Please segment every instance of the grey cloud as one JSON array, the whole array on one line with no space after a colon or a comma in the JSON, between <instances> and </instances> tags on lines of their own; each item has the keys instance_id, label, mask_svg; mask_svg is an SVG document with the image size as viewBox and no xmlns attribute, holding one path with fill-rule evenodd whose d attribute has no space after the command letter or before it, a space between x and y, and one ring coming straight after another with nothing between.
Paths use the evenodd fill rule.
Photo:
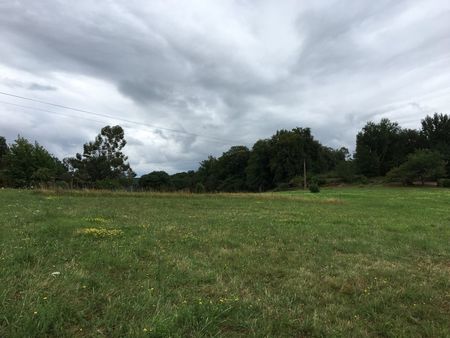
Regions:
<instances>
[{"instance_id":1,"label":"grey cloud","mask_svg":"<svg viewBox=\"0 0 450 338\"><path fill-rule=\"evenodd\" d=\"M22 88L34 91L56 91L57 89L56 87L49 85L39 83L31 82L24 82L17 80L6 78L2 80L2 83L6 86L10 88Z\"/></svg>"},{"instance_id":2,"label":"grey cloud","mask_svg":"<svg viewBox=\"0 0 450 338\"><path fill-rule=\"evenodd\" d=\"M52 86L39 84L37 83L31 83L28 87L28 89L32 90L43 91L53 91L57 90L57 88Z\"/></svg>"}]
</instances>

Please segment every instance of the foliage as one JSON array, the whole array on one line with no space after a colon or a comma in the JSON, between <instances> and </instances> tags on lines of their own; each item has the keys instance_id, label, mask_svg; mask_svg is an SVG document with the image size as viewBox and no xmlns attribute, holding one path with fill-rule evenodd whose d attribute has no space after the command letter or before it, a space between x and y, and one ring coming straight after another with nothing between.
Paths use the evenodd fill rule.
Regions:
<instances>
[{"instance_id":1,"label":"foliage","mask_svg":"<svg viewBox=\"0 0 450 338\"><path fill-rule=\"evenodd\" d=\"M274 192L287 191L291 189L291 185L290 187L289 183L283 182L279 183L273 190Z\"/></svg>"},{"instance_id":2,"label":"foliage","mask_svg":"<svg viewBox=\"0 0 450 338\"><path fill-rule=\"evenodd\" d=\"M243 191L247 188L245 183L246 177L246 169L250 154L250 152L248 148L244 146L233 146L228 151L223 153L221 157L218 158L216 164L217 176L220 182L217 188L221 191L234 192Z\"/></svg>"},{"instance_id":3,"label":"foliage","mask_svg":"<svg viewBox=\"0 0 450 338\"><path fill-rule=\"evenodd\" d=\"M120 126L104 127L94 141L84 144L83 153L64 160L64 165L60 164L57 174L46 165L36 168L25 166L27 173L20 172L16 175L28 177L21 183L13 183L9 181L16 169L7 165L5 159L9 149L4 138L0 137L0 185L28 186L35 182L54 182L63 179L70 187L81 188L119 189L123 187L175 191L195 191L198 183L202 184L206 192L237 192L248 191L261 192L273 189L280 190L286 185L292 188L303 187L304 164L306 165L307 179L314 177L320 178L321 184L348 183L363 183L376 180L380 182L389 171L389 180L401 180L406 184L411 181L401 165L407 161L409 155L421 148L439 152L446 163L447 177L450 177L450 120L448 115L435 114L422 119L422 130L403 129L397 123L384 118L378 123L368 122L356 136L356 149L353 160L347 148L343 147L336 149L324 146L314 138L309 128L295 128L291 130L278 130L271 138L258 140L250 150L244 146L232 146L219 157L210 156L200 163L198 170L178 173L171 175L157 171L143 176L142 180L136 178L122 150L126 144L123 130Z\"/></svg>"},{"instance_id":4,"label":"foliage","mask_svg":"<svg viewBox=\"0 0 450 338\"><path fill-rule=\"evenodd\" d=\"M172 183L170 177L166 172L162 171L154 171L150 173L142 176L139 180L139 186L145 190L164 191L168 191L172 190Z\"/></svg>"},{"instance_id":5,"label":"foliage","mask_svg":"<svg viewBox=\"0 0 450 338\"><path fill-rule=\"evenodd\" d=\"M74 176L75 183L80 186L88 186L95 187L104 184L99 181L109 181L114 180L123 185L131 185L132 179L135 175L127 162L127 158L122 151L126 143L122 127L118 126L105 126L94 140L85 144L83 148L83 154L77 153L75 157L66 159L66 162Z\"/></svg>"},{"instance_id":6,"label":"foliage","mask_svg":"<svg viewBox=\"0 0 450 338\"><path fill-rule=\"evenodd\" d=\"M408 160L398 167L392 169L387 175L388 180L393 181L399 180L404 184L411 184L418 179L423 185L426 180L437 180L438 178L445 177L446 173L445 166L446 163L442 160L441 156L438 152L427 150L418 150L408 156Z\"/></svg>"},{"instance_id":7,"label":"foliage","mask_svg":"<svg viewBox=\"0 0 450 338\"><path fill-rule=\"evenodd\" d=\"M6 141L5 137L1 136L0 137L0 169L2 168L3 164L3 160L4 158L7 154L9 150L9 148L6 142Z\"/></svg>"},{"instance_id":8,"label":"foliage","mask_svg":"<svg viewBox=\"0 0 450 338\"><path fill-rule=\"evenodd\" d=\"M448 188L450 188L450 179L442 179L438 180L438 186Z\"/></svg>"},{"instance_id":9,"label":"foliage","mask_svg":"<svg viewBox=\"0 0 450 338\"><path fill-rule=\"evenodd\" d=\"M354 161L348 160L350 161L342 161L338 163L335 169L336 174L343 182L350 183L354 182L356 179L356 174L357 170L356 165Z\"/></svg>"},{"instance_id":10,"label":"foliage","mask_svg":"<svg viewBox=\"0 0 450 338\"><path fill-rule=\"evenodd\" d=\"M303 188L304 184L304 177L302 176L294 176L288 183L289 187L292 188Z\"/></svg>"},{"instance_id":11,"label":"foliage","mask_svg":"<svg viewBox=\"0 0 450 338\"><path fill-rule=\"evenodd\" d=\"M206 159L201 162L197 172L197 177L198 181L204 185L206 191L211 192L216 191L220 182L218 176L218 167L217 160L214 156L210 156Z\"/></svg>"},{"instance_id":12,"label":"foliage","mask_svg":"<svg viewBox=\"0 0 450 338\"><path fill-rule=\"evenodd\" d=\"M399 140L399 136L401 129L398 124L387 119L383 119L377 124L369 121L357 135L356 146L355 159L358 166L359 172L369 177L385 175L390 169L399 164L399 160L395 153L396 146Z\"/></svg>"},{"instance_id":13,"label":"foliage","mask_svg":"<svg viewBox=\"0 0 450 338\"><path fill-rule=\"evenodd\" d=\"M187 190L188 191L193 191L195 186L195 179L196 181L195 172L193 171L189 171L187 172L181 172L170 176L171 186L177 191Z\"/></svg>"},{"instance_id":14,"label":"foliage","mask_svg":"<svg viewBox=\"0 0 450 338\"><path fill-rule=\"evenodd\" d=\"M1 136L0 137L0 187L7 186L8 181L6 175L4 171L6 164L4 159L9 151L9 148L6 142L6 141L5 137Z\"/></svg>"},{"instance_id":15,"label":"foliage","mask_svg":"<svg viewBox=\"0 0 450 338\"><path fill-rule=\"evenodd\" d=\"M432 116L428 116L422 120L422 128L421 133L424 139L425 144L427 148L439 152L442 156L443 160L446 161L446 169L448 177L450 177L450 119L449 115L439 114L436 113Z\"/></svg>"},{"instance_id":16,"label":"foliage","mask_svg":"<svg viewBox=\"0 0 450 338\"><path fill-rule=\"evenodd\" d=\"M197 183L195 187L195 193L205 193L206 190L203 184L201 183Z\"/></svg>"},{"instance_id":17,"label":"foliage","mask_svg":"<svg viewBox=\"0 0 450 338\"><path fill-rule=\"evenodd\" d=\"M9 148L8 152L3 156L2 160L4 167L4 174L9 184L14 187L29 187L37 185L46 185L54 183L57 180L65 173L66 169L62 163L57 158L52 155L43 147L36 142L33 144L24 138L19 136Z\"/></svg>"},{"instance_id":18,"label":"foliage","mask_svg":"<svg viewBox=\"0 0 450 338\"><path fill-rule=\"evenodd\" d=\"M272 173L270 169L271 151L271 145L269 140L258 140L253 146L252 150L249 157L247 166L246 171L246 184L250 191L264 191L273 188L274 182Z\"/></svg>"},{"instance_id":19,"label":"foliage","mask_svg":"<svg viewBox=\"0 0 450 338\"><path fill-rule=\"evenodd\" d=\"M308 163L310 171L319 166L319 153L320 145L312 136L309 128L296 128L291 131L283 130L277 131L275 135L271 138L271 150L270 169L273 174L275 183L287 182L294 177L303 174L303 164L305 160Z\"/></svg>"},{"instance_id":20,"label":"foliage","mask_svg":"<svg viewBox=\"0 0 450 338\"><path fill-rule=\"evenodd\" d=\"M319 193L320 191L319 185L316 183L312 183L309 185L309 189L311 193Z\"/></svg>"}]
</instances>

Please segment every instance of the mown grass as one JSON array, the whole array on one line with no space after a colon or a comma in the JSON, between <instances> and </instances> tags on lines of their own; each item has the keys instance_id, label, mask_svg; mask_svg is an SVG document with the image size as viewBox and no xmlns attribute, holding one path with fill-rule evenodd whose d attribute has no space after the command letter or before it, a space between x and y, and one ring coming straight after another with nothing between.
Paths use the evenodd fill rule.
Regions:
<instances>
[{"instance_id":1,"label":"mown grass","mask_svg":"<svg viewBox=\"0 0 450 338\"><path fill-rule=\"evenodd\" d=\"M364 188L324 189L320 194L297 192L273 194L226 194L208 195L99 193L71 192L65 193L0 190L0 302L0 337L145 336L159 337L176 336L259 336L449 337L450 330L450 190L438 189Z\"/></svg>"}]
</instances>

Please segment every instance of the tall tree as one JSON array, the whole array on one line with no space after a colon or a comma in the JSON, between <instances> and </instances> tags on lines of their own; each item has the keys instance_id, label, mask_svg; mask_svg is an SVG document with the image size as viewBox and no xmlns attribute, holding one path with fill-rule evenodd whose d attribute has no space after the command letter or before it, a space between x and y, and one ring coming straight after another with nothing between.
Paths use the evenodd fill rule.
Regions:
<instances>
[{"instance_id":1,"label":"tall tree","mask_svg":"<svg viewBox=\"0 0 450 338\"><path fill-rule=\"evenodd\" d=\"M197 180L205 187L206 191L211 192L217 190L220 183L218 176L218 169L217 160L214 156L210 156L206 160L201 161L197 173Z\"/></svg>"},{"instance_id":2,"label":"tall tree","mask_svg":"<svg viewBox=\"0 0 450 338\"><path fill-rule=\"evenodd\" d=\"M248 148L244 146L233 146L227 151L223 153L221 157L218 158L217 163L217 170L218 178L221 182L218 188L222 191L241 191L246 190L246 169L250 154L250 152Z\"/></svg>"},{"instance_id":3,"label":"tall tree","mask_svg":"<svg viewBox=\"0 0 450 338\"><path fill-rule=\"evenodd\" d=\"M93 186L103 183L100 181L112 181L124 183L131 183L131 180L135 175L127 161L127 157L122 151L126 143L124 136L124 131L121 126L105 126L94 140L85 144L83 148L83 154L77 153L75 157L66 160L70 167L78 184Z\"/></svg>"},{"instance_id":4,"label":"tall tree","mask_svg":"<svg viewBox=\"0 0 450 338\"><path fill-rule=\"evenodd\" d=\"M401 128L396 122L392 122L388 119L383 119L378 123L368 122L357 135L355 159L360 172L367 176L383 176L392 168L401 163L403 158L399 156L396 151L400 137Z\"/></svg>"},{"instance_id":5,"label":"tall tree","mask_svg":"<svg viewBox=\"0 0 450 338\"><path fill-rule=\"evenodd\" d=\"M321 146L319 149L318 165L317 163L316 168L317 173L326 172L335 169L338 164L345 161L350 158L349 150L344 147L338 149L334 149L329 147Z\"/></svg>"},{"instance_id":6,"label":"tall tree","mask_svg":"<svg viewBox=\"0 0 450 338\"><path fill-rule=\"evenodd\" d=\"M268 140L258 140L254 145L250 154L246 171L246 183L249 189L253 191L263 191L269 189L273 187L273 176L270 167L271 154L270 141Z\"/></svg>"},{"instance_id":7,"label":"tall tree","mask_svg":"<svg viewBox=\"0 0 450 338\"><path fill-rule=\"evenodd\" d=\"M322 166L320 160L320 155L321 145L313 137L309 128L295 128L290 131L286 130L277 131L272 137L270 141L271 147L271 153L270 168L273 175L275 184L286 182L295 177L303 175L303 164L306 160L308 170L317 173L322 171Z\"/></svg>"},{"instance_id":8,"label":"tall tree","mask_svg":"<svg viewBox=\"0 0 450 338\"><path fill-rule=\"evenodd\" d=\"M9 148L6 142L6 139L2 136L0 136L0 186L2 186L2 187L7 185L7 178L4 170L6 166L5 160L6 156L9 151Z\"/></svg>"},{"instance_id":9,"label":"tall tree","mask_svg":"<svg viewBox=\"0 0 450 338\"><path fill-rule=\"evenodd\" d=\"M1 168L3 160L3 159L6 155L8 153L9 149L8 145L7 145L5 137L1 136L0 137L0 168Z\"/></svg>"},{"instance_id":10,"label":"tall tree","mask_svg":"<svg viewBox=\"0 0 450 338\"><path fill-rule=\"evenodd\" d=\"M447 174L450 175L450 119L449 115L439 114L436 113L432 116L426 116L422 121L422 126L421 133L424 139L425 145L428 148L437 151L441 154L443 159L447 162L446 166Z\"/></svg>"}]
</instances>

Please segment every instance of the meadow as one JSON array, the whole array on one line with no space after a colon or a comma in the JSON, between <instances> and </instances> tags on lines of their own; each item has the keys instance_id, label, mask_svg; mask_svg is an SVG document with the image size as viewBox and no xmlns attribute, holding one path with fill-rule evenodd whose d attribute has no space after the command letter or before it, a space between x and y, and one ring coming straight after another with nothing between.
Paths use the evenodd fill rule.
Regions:
<instances>
[{"instance_id":1,"label":"meadow","mask_svg":"<svg viewBox=\"0 0 450 338\"><path fill-rule=\"evenodd\" d=\"M322 189L319 195L301 191L271 194L183 194L31 191L0 189L0 337L110 337L129 336L138 337L265 336L326 337L450 337L450 189L431 188L351 187Z\"/></svg>"}]
</instances>

